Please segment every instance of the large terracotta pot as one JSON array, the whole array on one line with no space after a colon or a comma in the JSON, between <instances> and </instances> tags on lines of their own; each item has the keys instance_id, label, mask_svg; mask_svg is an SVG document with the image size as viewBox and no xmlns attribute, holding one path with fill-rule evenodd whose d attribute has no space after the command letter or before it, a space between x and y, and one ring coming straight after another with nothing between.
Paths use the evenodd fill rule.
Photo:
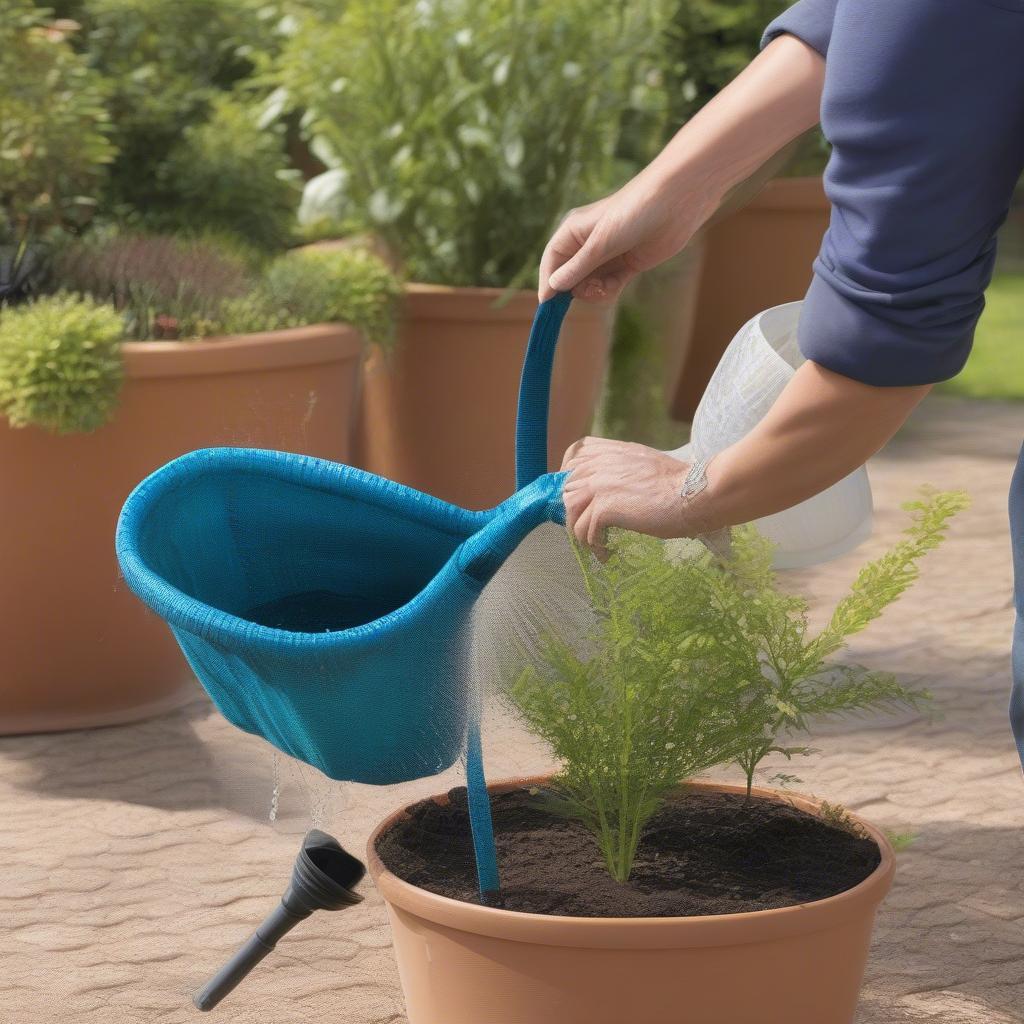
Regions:
<instances>
[{"instance_id":1,"label":"large terracotta pot","mask_svg":"<svg viewBox=\"0 0 1024 1024\"><path fill-rule=\"evenodd\" d=\"M140 480L168 460L196 448L221 445L271 447L347 461L362 354L362 336L344 325L317 325L300 329L197 342L134 342L123 345L126 380L116 418L95 433L55 436L35 428L12 429L0 418L0 657L0 734L46 731L128 722L173 707L195 691L190 672L165 624L145 608L120 581L114 553L115 522L126 496Z\"/></svg>"},{"instance_id":2,"label":"large terracotta pot","mask_svg":"<svg viewBox=\"0 0 1024 1024\"><path fill-rule=\"evenodd\" d=\"M683 354L671 413L680 420L691 420L706 386L724 350L738 329L761 310L803 298L812 278L812 266L829 223L830 206L820 177L772 179L747 205L711 225L703 236L700 282L690 337L678 340Z\"/></svg>"},{"instance_id":3,"label":"large terracotta pot","mask_svg":"<svg viewBox=\"0 0 1024 1024\"><path fill-rule=\"evenodd\" d=\"M536 301L534 292L442 287L415 284L407 286L394 353L387 356L372 348L367 358L357 444L357 465L470 509L491 508L514 491L514 435L519 378ZM575 302L563 326L553 372L549 434L550 467L557 470L566 447L587 433L598 398L607 358L612 320L611 311Z\"/></svg>"},{"instance_id":4,"label":"large terracotta pot","mask_svg":"<svg viewBox=\"0 0 1024 1024\"><path fill-rule=\"evenodd\" d=\"M546 916L506 911L447 899L404 882L385 869L376 852L376 840L404 810L384 822L369 840L369 871L386 902L410 1024L772 1024L852 1024L877 908L890 888L895 868L894 852L884 834L865 822L859 822L881 849L881 865L863 883L837 896L803 905L759 912L695 918L599 919ZM757 789L757 797L785 800L813 813L821 809L815 800ZM705 791L744 792L738 787L698 784ZM522 780L490 787L498 792L525 784Z\"/></svg>"}]
</instances>

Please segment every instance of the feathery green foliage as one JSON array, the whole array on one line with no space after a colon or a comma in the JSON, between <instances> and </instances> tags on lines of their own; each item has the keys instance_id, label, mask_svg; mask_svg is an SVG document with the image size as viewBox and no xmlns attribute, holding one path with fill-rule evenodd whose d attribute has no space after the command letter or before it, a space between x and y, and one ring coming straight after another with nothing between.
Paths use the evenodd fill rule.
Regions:
<instances>
[{"instance_id":1,"label":"feathery green foliage","mask_svg":"<svg viewBox=\"0 0 1024 1024\"><path fill-rule=\"evenodd\" d=\"M580 637L544 637L541 664L527 664L509 690L510 700L531 728L550 744L562 767L556 783L562 809L594 831L611 875L622 882L628 878L644 824L679 781L739 755L749 724L735 702L734 679L709 659L700 610L692 595L700 577L708 570L707 558L693 558L673 565L662 542L638 534L620 534L609 561L602 567L576 548L595 618L595 634L585 639L580 652Z\"/></svg>"},{"instance_id":2,"label":"feathery green foliage","mask_svg":"<svg viewBox=\"0 0 1024 1024\"><path fill-rule=\"evenodd\" d=\"M576 548L596 624L592 636L543 636L540 657L518 669L508 691L510 701L532 730L548 742L562 767L554 783L559 809L583 822L595 835L612 876L627 880L643 827L667 794L682 781L713 766L732 761L741 766L749 789L758 766L773 751L791 757L808 751L808 747L787 745L788 736L808 732L813 721L828 716L924 704L927 693L903 686L893 675L865 668L835 665L826 661L915 582L920 558L940 543L951 517L968 504L962 492L929 493L905 506L913 519L902 540L882 557L864 567L821 633L808 638L807 600L778 588L772 566L772 546L751 527L735 530L731 559L722 565L696 544L680 549L651 538L621 532L614 537L609 562L600 566Z\"/></svg>"},{"instance_id":3,"label":"feathery green foliage","mask_svg":"<svg viewBox=\"0 0 1024 1024\"><path fill-rule=\"evenodd\" d=\"M14 427L37 426L58 434L94 430L106 422L116 406L122 379L120 344L123 331L122 320L116 311L93 301L66 294L40 299L33 303L4 311L0 316L0 411Z\"/></svg>"},{"instance_id":4,"label":"feathery green foliage","mask_svg":"<svg viewBox=\"0 0 1024 1024\"><path fill-rule=\"evenodd\" d=\"M791 757L809 752L805 746L786 745L782 737L809 732L811 720L823 716L853 714L870 710L920 706L930 699L926 691L905 687L891 674L854 666L833 665L826 660L846 647L848 639L874 620L918 579L920 559L941 543L951 518L969 504L963 492L926 492L920 499L903 505L912 518L902 540L883 556L862 568L847 595L839 602L824 630L808 638L807 599L779 590L771 566L772 546L750 526L734 532L734 558L724 571L706 574L707 635L723 665L730 665L738 681L745 680L740 699L762 724L736 761L744 773L749 791L760 763L772 752Z\"/></svg>"}]
</instances>

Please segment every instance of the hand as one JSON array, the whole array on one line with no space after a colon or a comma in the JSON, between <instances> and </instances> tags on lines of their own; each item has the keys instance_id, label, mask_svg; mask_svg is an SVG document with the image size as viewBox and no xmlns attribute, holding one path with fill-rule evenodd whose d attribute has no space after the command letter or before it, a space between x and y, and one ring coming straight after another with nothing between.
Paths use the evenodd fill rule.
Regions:
<instances>
[{"instance_id":1,"label":"hand","mask_svg":"<svg viewBox=\"0 0 1024 1024\"><path fill-rule=\"evenodd\" d=\"M649 170L640 174L614 195L569 212L546 247L541 262L538 297L543 301L558 292L571 291L577 298L596 303L613 303L633 276L659 264L679 252L717 206L717 197L702 196L697 190L655 185L655 173Z\"/></svg>"},{"instance_id":2,"label":"hand","mask_svg":"<svg viewBox=\"0 0 1024 1024\"><path fill-rule=\"evenodd\" d=\"M605 531L610 527L619 527L661 538L688 536L684 502L680 494L689 466L671 456L639 444L587 437L571 446L563 459L562 470L570 473L563 494L568 526L580 543L589 546L599 558L607 558Z\"/></svg>"}]
</instances>

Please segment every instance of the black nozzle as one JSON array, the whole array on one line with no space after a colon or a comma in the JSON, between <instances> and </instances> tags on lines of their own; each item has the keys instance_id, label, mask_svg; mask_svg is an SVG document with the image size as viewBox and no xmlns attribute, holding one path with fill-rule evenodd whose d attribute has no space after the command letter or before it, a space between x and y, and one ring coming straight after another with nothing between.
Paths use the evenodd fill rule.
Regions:
<instances>
[{"instance_id":1,"label":"black nozzle","mask_svg":"<svg viewBox=\"0 0 1024 1024\"><path fill-rule=\"evenodd\" d=\"M365 875L365 867L359 860L344 850L333 837L315 829L307 833L295 863L290 884L278 905L232 958L193 999L195 1006L202 1011L211 1010L242 981L259 962L267 956L286 933L317 910L337 910L360 903L363 897L353 890Z\"/></svg>"}]
</instances>

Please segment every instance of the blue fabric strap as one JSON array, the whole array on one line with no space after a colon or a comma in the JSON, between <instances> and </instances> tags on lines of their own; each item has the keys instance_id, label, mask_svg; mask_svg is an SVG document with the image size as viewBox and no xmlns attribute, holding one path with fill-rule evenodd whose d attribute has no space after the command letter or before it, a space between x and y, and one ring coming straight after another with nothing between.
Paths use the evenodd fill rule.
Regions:
<instances>
[{"instance_id":1,"label":"blue fabric strap","mask_svg":"<svg viewBox=\"0 0 1024 1024\"><path fill-rule=\"evenodd\" d=\"M519 491L547 473L547 438L551 377L556 346L561 325L571 301L571 293L561 293L539 305L532 325L520 383L516 436L516 486ZM481 735L482 700L476 695L470 715L467 742L467 786L468 806L481 901L485 904L492 902L500 884L492 816L483 762Z\"/></svg>"},{"instance_id":2,"label":"blue fabric strap","mask_svg":"<svg viewBox=\"0 0 1024 1024\"><path fill-rule=\"evenodd\" d=\"M500 882L493 828L493 822L482 755L481 726L481 705L479 701L471 714L467 742L467 791L471 829L481 902L485 904L491 903L500 888Z\"/></svg>"},{"instance_id":3,"label":"blue fabric strap","mask_svg":"<svg viewBox=\"0 0 1024 1024\"><path fill-rule=\"evenodd\" d=\"M516 487L520 490L547 472L548 446L547 442L550 389L553 364L560 328L571 301L571 293L560 293L539 305L532 326L521 378L518 406L516 444Z\"/></svg>"}]
</instances>

